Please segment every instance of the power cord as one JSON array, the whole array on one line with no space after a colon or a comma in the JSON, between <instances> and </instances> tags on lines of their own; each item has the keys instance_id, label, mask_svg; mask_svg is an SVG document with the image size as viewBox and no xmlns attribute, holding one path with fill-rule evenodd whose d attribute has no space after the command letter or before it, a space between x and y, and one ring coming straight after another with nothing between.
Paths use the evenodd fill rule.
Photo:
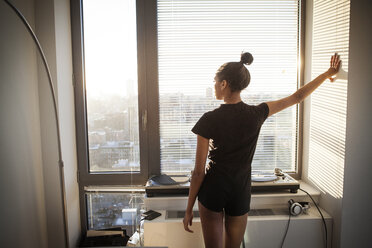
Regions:
<instances>
[{"instance_id":1,"label":"power cord","mask_svg":"<svg viewBox=\"0 0 372 248\"><path fill-rule=\"evenodd\" d=\"M143 244L143 240L141 238L141 229L142 221L143 221L147 218L145 217L144 217L140 219L139 224L138 230L139 234L139 241L141 246L145 245Z\"/></svg>"},{"instance_id":2,"label":"power cord","mask_svg":"<svg viewBox=\"0 0 372 248\"><path fill-rule=\"evenodd\" d=\"M309 196L316 207L322 218L323 223L325 231L325 247L327 248L328 241L327 226L323 215L317 204L315 202L311 195L306 191L300 188L299 189L304 192Z\"/></svg>"},{"instance_id":3,"label":"power cord","mask_svg":"<svg viewBox=\"0 0 372 248\"><path fill-rule=\"evenodd\" d=\"M146 220L147 220L148 216L142 216L144 217L140 218L137 230L138 230L138 234L140 245L143 246L143 244L141 238L141 226L143 221Z\"/></svg>"},{"instance_id":4,"label":"power cord","mask_svg":"<svg viewBox=\"0 0 372 248\"><path fill-rule=\"evenodd\" d=\"M289 216L286 229L285 233L282 240L281 247L282 248L283 248L284 243L288 232L291 218L291 213L289 208L288 212Z\"/></svg>"},{"instance_id":5,"label":"power cord","mask_svg":"<svg viewBox=\"0 0 372 248\"><path fill-rule=\"evenodd\" d=\"M325 247L327 248L328 240L327 228L325 220L323 215L321 211L316 203L310 194L306 191L300 188L299 189L304 192L309 196L316 207L322 218L324 228L325 232ZM285 233L282 240L281 247L282 248L283 248L284 243L287 235L290 223L291 217L291 213L289 208L289 216Z\"/></svg>"}]
</instances>

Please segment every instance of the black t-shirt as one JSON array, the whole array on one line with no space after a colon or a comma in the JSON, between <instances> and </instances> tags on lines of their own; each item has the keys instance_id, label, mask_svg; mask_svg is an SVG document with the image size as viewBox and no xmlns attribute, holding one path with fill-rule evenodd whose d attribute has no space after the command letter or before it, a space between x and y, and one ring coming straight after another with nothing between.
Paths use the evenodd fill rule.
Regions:
<instances>
[{"instance_id":1,"label":"black t-shirt","mask_svg":"<svg viewBox=\"0 0 372 248\"><path fill-rule=\"evenodd\" d=\"M235 104L223 104L218 108L212 111L206 112L198 121L192 129L192 132L210 140L210 148L209 152L210 166L225 170L232 171L240 170L251 171L251 164L256 147L257 141L261 127L268 115L269 109L266 103L262 103L256 106L249 105L242 102Z\"/></svg>"}]
</instances>

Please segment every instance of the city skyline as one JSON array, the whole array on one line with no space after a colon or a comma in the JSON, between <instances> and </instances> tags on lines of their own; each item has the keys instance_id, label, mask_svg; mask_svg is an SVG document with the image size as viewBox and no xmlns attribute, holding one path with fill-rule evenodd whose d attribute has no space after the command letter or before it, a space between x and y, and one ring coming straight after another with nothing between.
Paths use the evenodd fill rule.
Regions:
<instances>
[{"instance_id":1,"label":"city skyline","mask_svg":"<svg viewBox=\"0 0 372 248\"><path fill-rule=\"evenodd\" d=\"M89 142L90 170L94 172L107 171L140 171L138 111L134 104L138 101L136 97L120 99L122 106L110 107L112 98L108 99L105 103L99 100L99 104L94 104L94 100L88 98L88 130ZM159 111L160 123L160 143L162 172L175 173L187 173L193 169L196 144L196 137L190 130L202 114L219 106L221 102L215 100L207 90L204 97L195 96L190 100L190 96L181 95L164 95L160 97L160 107ZM268 119L264 125L257 146L256 155L252 164L253 168L272 169L282 162L281 168L285 169L294 170L294 162L295 152L294 148L296 135L296 120L289 126L277 127L276 122L289 123L295 119L295 107ZM257 104L264 101L273 95L252 94L248 97ZM90 103L97 108L89 108Z\"/></svg>"}]
</instances>

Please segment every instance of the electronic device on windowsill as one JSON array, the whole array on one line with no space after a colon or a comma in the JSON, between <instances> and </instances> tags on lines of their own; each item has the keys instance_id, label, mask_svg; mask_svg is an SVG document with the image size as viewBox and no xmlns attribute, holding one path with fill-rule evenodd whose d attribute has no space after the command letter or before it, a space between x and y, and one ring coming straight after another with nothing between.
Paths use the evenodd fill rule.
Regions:
<instances>
[{"instance_id":1,"label":"electronic device on windowsill","mask_svg":"<svg viewBox=\"0 0 372 248\"><path fill-rule=\"evenodd\" d=\"M272 191L283 190L288 190L292 193L296 193L300 186L299 182L286 173L282 172L281 170L276 168L275 173L269 172L256 171L252 171L252 192ZM164 196L188 196L190 183L187 179L187 177L182 177L177 176L173 177L171 176L161 175L161 178L153 177L149 179L145 186L145 190L147 197ZM160 182L165 182L164 184ZM170 178L163 178L168 177Z\"/></svg>"},{"instance_id":2,"label":"electronic device on windowsill","mask_svg":"<svg viewBox=\"0 0 372 248\"><path fill-rule=\"evenodd\" d=\"M300 186L299 182L286 173L285 173L281 171L283 170L276 168L274 173L270 172L252 171L252 178L251 176L252 184L252 192L265 191L286 190L290 190L291 193L296 193Z\"/></svg>"},{"instance_id":3,"label":"electronic device on windowsill","mask_svg":"<svg viewBox=\"0 0 372 248\"><path fill-rule=\"evenodd\" d=\"M190 184L189 179L190 181L189 177L185 176L179 177L181 176L177 176L159 175L161 176L156 176L150 177L145 186L145 190L147 197L164 196L187 196L189 191Z\"/></svg>"},{"instance_id":4,"label":"electronic device on windowsill","mask_svg":"<svg viewBox=\"0 0 372 248\"><path fill-rule=\"evenodd\" d=\"M141 214L143 220L152 220L162 215L160 214L162 213L157 212L153 210L149 210Z\"/></svg>"}]
</instances>

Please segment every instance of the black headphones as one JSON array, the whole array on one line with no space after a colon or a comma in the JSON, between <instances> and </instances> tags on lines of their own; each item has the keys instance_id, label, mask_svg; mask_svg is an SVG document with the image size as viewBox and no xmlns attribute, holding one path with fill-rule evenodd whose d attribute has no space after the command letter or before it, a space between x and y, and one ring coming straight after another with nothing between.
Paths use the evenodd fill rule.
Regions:
<instances>
[{"instance_id":1,"label":"black headphones","mask_svg":"<svg viewBox=\"0 0 372 248\"><path fill-rule=\"evenodd\" d=\"M294 216L297 216L301 214L302 213L306 213L309 208L310 208L309 203L310 202L296 202L292 199L291 199L288 201L289 205L289 213Z\"/></svg>"}]
</instances>

